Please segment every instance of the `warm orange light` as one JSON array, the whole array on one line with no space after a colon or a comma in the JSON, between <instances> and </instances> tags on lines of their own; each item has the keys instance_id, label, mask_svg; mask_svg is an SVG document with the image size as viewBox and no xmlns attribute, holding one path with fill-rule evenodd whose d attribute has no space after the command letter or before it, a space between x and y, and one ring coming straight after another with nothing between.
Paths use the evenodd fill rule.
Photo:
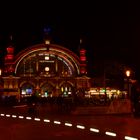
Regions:
<instances>
[{"instance_id":1,"label":"warm orange light","mask_svg":"<svg viewBox=\"0 0 140 140\"><path fill-rule=\"evenodd\" d=\"M80 44L82 44L82 39L80 39Z\"/></svg>"},{"instance_id":2,"label":"warm orange light","mask_svg":"<svg viewBox=\"0 0 140 140\"><path fill-rule=\"evenodd\" d=\"M130 77L130 70L127 70L126 72L126 76L129 77Z\"/></svg>"},{"instance_id":3,"label":"warm orange light","mask_svg":"<svg viewBox=\"0 0 140 140\"><path fill-rule=\"evenodd\" d=\"M45 67L45 71L48 72L50 70L49 67Z\"/></svg>"},{"instance_id":4,"label":"warm orange light","mask_svg":"<svg viewBox=\"0 0 140 140\"><path fill-rule=\"evenodd\" d=\"M49 60L49 56L45 56L45 60Z\"/></svg>"},{"instance_id":5,"label":"warm orange light","mask_svg":"<svg viewBox=\"0 0 140 140\"><path fill-rule=\"evenodd\" d=\"M45 43L46 45L51 43L50 42L49 40L45 40Z\"/></svg>"},{"instance_id":6,"label":"warm orange light","mask_svg":"<svg viewBox=\"0 0 140 140\"><path fill-rule=\"evenodd\" d=\"M2 73L2 72L1 68L0 71L0 77Z\"/></svg>"}]
</instances>

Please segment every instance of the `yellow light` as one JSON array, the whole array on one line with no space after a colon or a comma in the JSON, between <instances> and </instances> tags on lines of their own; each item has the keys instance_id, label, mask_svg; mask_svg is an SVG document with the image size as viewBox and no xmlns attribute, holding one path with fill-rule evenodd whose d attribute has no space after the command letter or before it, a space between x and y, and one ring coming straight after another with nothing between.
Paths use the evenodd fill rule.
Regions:
<instances>
[{"instance_id":1,"label":"yellow light","mask_svg":"<svg viewBox=\"0 0 140 140\"><path fill-rule=\"evenodd\" d=\"M45 71L49 72L47 71L49 71L49 67L45 67Z\"/></svg>"},{"instance_id":2,"label":"yellow light","mask_svg":"<svg viewBox=\"0 0 140 140\"><path fill-rule=\"evenodd\" d=\"M45 40L45 44L50 44L50 41L49 40Z\"/></svg>"},{"instance_id":3,"label":"yellow light","mask_svg":"<svg viewBox=\"0 0 140 140\"><path fill-rule=\"evenodd\" d=\"M64 90L62 86L61 89L62 93Z\"/></svg>"},{"instance_id":4,"label":"yellow light","mask_svg":"<svg viewBox=\"0 0 140 140\"><path fill-rule=\"evenodd\" d=\"M45 56L45 60L49 60L49 56Z\"/></svg>"},{"instance_id":5,"label":"yellow light","mask_svg":"<svg viewBox=\"0 0 140 140\"><path fill-rule=\"evenodd\" d=\"M120 94L120 90L117 90L117 94Z\"/></svg>"},{"instance_id":6,"label":"yellow light","mask_svg":"<svg viewBox=\"0 0 140 140\"><path fill-rule=\"evenodd\" d=\"M130 70L127 70L126 72L126 76L129 77L130 75Z\"/></svg>"}]
</instances>

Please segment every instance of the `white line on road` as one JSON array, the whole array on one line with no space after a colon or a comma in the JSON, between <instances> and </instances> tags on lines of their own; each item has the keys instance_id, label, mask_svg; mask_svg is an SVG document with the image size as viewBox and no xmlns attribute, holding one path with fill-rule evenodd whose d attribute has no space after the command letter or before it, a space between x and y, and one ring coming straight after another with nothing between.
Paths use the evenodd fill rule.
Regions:
<instances>
[{"instance_id":1,"label":"white line on road","mask_svg":"<svg viewBox=\"0 0 140 140\"><path fill-rule=\"evenodd\" d=\"M79 125L75 126L80 129L85 129L85 126Z\"/></svg>"},{"instance_id":2,"label":"white line on road","mask_svg":"<svg viewBox=\"0 0 140 140\"><path fill-rule=\"evenodd\" d=\"M116 134L116 133L106 131L105 134L110 136L114 136L115 138Z\"/></svg>"},{"instance_id":3,"label":"white line on road","mask_svg":"<svg viewBox=\"0 0 140 140\"><path fill-rule=\"evenodd\" d=\"M46 119L44 119L44 122L50 122L50 120Z\"/></svg>"},{"instance_id":4,"label":"white line on road","mask_svg":"<svg viewBox=\"0 0 140 140\"><path fill-rule=\"evenodd\" d=\"M6 117L10 117L10 115L8 114L6 114Z\"/></svg>"},{"instance_id":5,"label":"white line on road","mask_svg":"<svg viewBox=\"0 0 140 140\"><path fill-rule=\"evenodd\" d=\"M23 119L25 117L23 116L19 116L20 119Z\"/></svg>"},{"instance_id":6,"label":"white line on road","mask_svg":"<svg viewBox=\"0 0 140 140\"><path fill-rule=\"evenodd\" d=\"M125 136L125 140L138 140L138 139L133 137Z\"/></svg>"},{"instance_id":7,"label":"white line on road","mask_svg":"<svg viewBox=\"0 0 140 140\"><path fill-rule=\"evenodd\" d=\"M61 122L59 121L54 121L54 124L61 124Z\"/></svg>"},{"instance_id":8,"label":"white line on road","mask_svg":"<svg viewBox=\"0 0 140 140\"><path fill-rule=\"evenodd\" d=\"M0 114L0 116L5 116L5 114Z\"/></svg>"},{"instance_id":9,"label":"white line on road","mask_svg":"<svg viewBox=\"0 0 140 140\"><path fill-rule=\"evenodd\" d=\"M16 115L12 115L13 119L14 118L18 117Z\"/></svg>"},{"instance_id":10,"label":"white line on road","mask_svg":"<svg viewBox=\"0 0 140 140\"><path fill-rule=\"evenodd\" d=\"M33 118L30 117L26 117L26 119L31 120Z\"/></svg>"},{"instance_id":11,"label":"white line on road","mask_svg":"<svg viewBox=\"0 0 140 140\"><path fill-rule=\"evenodd\" d=\"M90 127L90 131L94 132L99 133L99 129L91 128Z\"/></svg>"},{"instance_id":12,"label":"white line on road","mask_svg":"<svg viewBox=\"0 0 140 140\"><path fill-rule=\"evenodd\" d=\"M65 123L65 126L70 126L71 128L72 124L70 123Z\"/></svg>"},{"instance_id":13,"label":"white line on road","mask_svg":"<svg viewBox=\"0 0 140 140\"><path fill-rule=\"evenodd\" d=\"M34 118L35 121L40 121L40 118Z\"/></svg>"},{"instance_id":14,"label":"white line on road","mask_svg":"<svg viewBox=\"0 0 140 140\"><path fill-rule=\"evenodd\" d=\"M7 114L1 113L0 116L4 116L8 117L12 116L14 118L18 117L18 118L22 119L25 117L23 116L19 116ZM115 136L113 137L117 136L117 134L113 132L106 131L105 134L111 136ZM125 136L124 139L127 140L138 140L138 138L131 137L129 136ZM94 128L90 128L90 131L94 132L99 133L99 129ZM77 128L81 129L85 129L85 126L81 125L76 125ZM74 126L70 123L66 123L65 121L65 126ZM54 121L54 124L61 124L61 122L59 121ZM46 119L42 120L45 122L50 122L50 120ZM35 121L40 121L40 118L34 118ZM32 118L28 116L27 118L26 116L26 119L31 120Z\"/></svg>"}]
</instances>

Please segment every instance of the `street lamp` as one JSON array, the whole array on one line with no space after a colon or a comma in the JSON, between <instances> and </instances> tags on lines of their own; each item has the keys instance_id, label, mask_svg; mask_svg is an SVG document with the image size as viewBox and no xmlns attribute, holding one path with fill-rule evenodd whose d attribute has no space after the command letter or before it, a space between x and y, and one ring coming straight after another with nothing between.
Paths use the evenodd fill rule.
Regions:
<instances>
[{"instance_id":1,"label":"street lamp","mask_svg":"<svg viewBox=\"0 0 140 140\"><path fill-rule=\"evenodd\" d=\"M130 87L130 79L131 71L130 70L126 70L127 81L128 87L128 97L129 99L131 94Z\"/></svg>"},{"instance_id":2,"label":"street lamp","mask_svg":"<svg viewBox=\"0 0 140 140\"><path fill-rule=\"evenodd\" d=\"M126 75L129 79L131 71L130 70L126 70Z\"/></svg>"}]
</instances>

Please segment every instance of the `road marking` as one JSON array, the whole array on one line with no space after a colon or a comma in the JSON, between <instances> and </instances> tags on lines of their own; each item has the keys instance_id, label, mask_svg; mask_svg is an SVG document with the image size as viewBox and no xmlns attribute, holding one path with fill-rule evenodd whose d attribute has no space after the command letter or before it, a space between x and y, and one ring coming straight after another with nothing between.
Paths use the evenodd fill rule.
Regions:
<instances>
[{"instance_id":1,"label":"road marking","mask_svg":"<svg viewBox=\"0 0 140 140\"><path fill-rule=\"evenodd\" d=\"M54 124L61 124L61 122L59 121L54 121Z\"/></svg>"},{"instance_id":2,"label":"road marking","mask_svg":"<svg viewBox=\"0 0 140 140\"><path fill-rule=\"evenodd\" d=\"M125 136L125 140L138 140L138 139L133 137Z\"/></svg>"},{"instance_id":3,"label":"road marking","mask_svg":"<svg viewBox=\"0 0 140 140\"><path fill-rule=\"evenodd\" d=\"M99 129L91 128L90 127L90 131L94 132L99 133Z\"/></svg>"},{"instance_id":4,"label":"road marking","mask_svg":"<svg viewBox=\"0 0 140 140\"><path fill-rule=\"evenodd\" d=\"M26 117L26 119L31 120L33 118L30 117Z\"/></svg>"},{"instance_id":5,"label":"road marking","mask_svg":"<svg viewBox=\"0 0 140 140\"><path fill-rule=\"evenodd\" d=\"M114 136L115 138L116 134L117 133L111 132L110 132L106 131L105 134L110 136Z\"/></svg>"},{"instance_id":6,"label":"road marking","mask_svg":"<svg viewBox=\"0 0 140 140\"><path fill-rule=\"evenodd\" d=\"M115 136L113 137L117 136L117 134L113 132L106 131L105 134L111 136ZM131 137L129 136L125 136L124 139L127 140L138 140L138 138ZM13 116L11 117L16 118L17 116L15 115L13 115L1 113L0 116L4 116L8 117ZM90 131L94 132L99 133L99 129L94 128L90 128ZM85 126L81 125L76 125L77 128L81 129L85 129ZM74 125L70 123L66 123L65 121L65 126L70 126L70 127ZM54 121L54 124L61 124L61 122L59 121ZM42 119L38 118L34 118L35 121L39 121ZM44 122L50 122L50 120L46 119L44 119ZM25 117L23 116L18 116L18 117L18 118L22 119ZM26 116L26 119L31 120L32 118L28 116L27 118Z\"/></svg>"},{"instance_id":7,"label":"road marking","mask_svg":"<svg viewBox=\"0 0 140 140\"><path fill-rule=\"evenodd\" d=\"M8 114L6 114L6 117L10 117L10 115Z\"/></svg>"},{"instance_id":8,"label":"road marking","mask_svg":"<svg viewBox=\"0 0 140 140\"><path fill-rule=\"evenodd\" d=\"M65 123L65 126L70 126L71 128L72 124L70 123Z\"/></svg>"},{"instance_id":9,"label":"road marking","mask_svg":"<svg viewBox=\"0 0 140 140\"><path fill-rule=\"evenodd\" d=\"M19 116L20 119L23 119L25 117L23 116Z\"/></svg>"},{"instance_id":10,"label":"road marking","mask_svg":"<svg viewBox=\"0 0 140 140\"><path fill-rule=\"evenodd\" d=\"M44 119L44 122L50 122L50 120L46 119Z\"/></svg>"},{"instance_id":11,"label":"road marking","mask_svg":"<svg viewBox=\"0 0 140 140\"><path fill-rule=\"evenodd\" d=\"M85 126L79 125L75 126L80 129L85 129Z\"/></svg>"},{"instance_id":12,"label":"road marking","mask_svg":"<svg viewBox=\"0 0 140 140\"><path fill-rule=\"evenodd\" d=\"M35 121L40 121L40 118L34 118Z\"/></svg>"},{"instance_id":13,"label":"road marking","mask_svg":"<svg viewBox=\"0 0 140 140\"><path fill-rule=\"evenodd\" d=\"M18 117L16 115L12 115L13 119L14 118Z\"/></svg>"},{"instance_id":14,"label":"road marking","mask_svg":"<svg viewBox=\"0 0 140 140\"><path fill-rule=\"evenodd\" d=\"M0 116L5 116L5 114L0 114Z\"/></svg>"}]
</instances>

